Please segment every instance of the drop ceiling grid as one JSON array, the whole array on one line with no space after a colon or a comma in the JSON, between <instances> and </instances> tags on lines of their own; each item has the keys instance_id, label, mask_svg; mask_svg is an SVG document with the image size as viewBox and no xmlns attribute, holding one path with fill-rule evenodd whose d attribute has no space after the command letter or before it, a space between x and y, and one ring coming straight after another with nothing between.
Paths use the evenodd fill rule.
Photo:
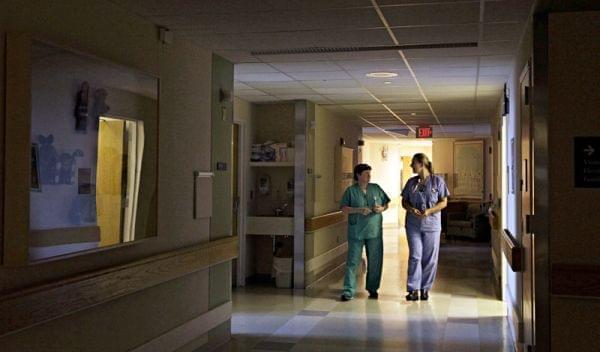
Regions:
<instances>
[{"instance_id":1,"label":"drop ceiling grid","mask_svg":"<svg viewBox=\"0 0 600 352\"><path fill-rule=\"evenodd\" d=\"M251 49L260 48L314 46L339 46L350 44L371 45L390 44L390 40L382 35L384 28L369 0L204 0L111 0L158 24L167 25L178 34L184 36L196 44L213 49L237 63L235 70L235 94L254 102L309 97L341 112L353 104L368 102L370 93L389 106L398 104L407 110L414 107L419 98L406 68L396 52L372 52L295 55L277 55L254 57L247 52ZM471 109L458 109L468 116L479 110L478 118L487 111L495 109L500 96L503 83L508 77L518 42L531 8L532 0L378 0L379 4L389 23L391 29L401 43L448 42L479 40L480 48L412 50L405 53L434 109L440 109L440 118L447 115L453 123L456 118L453 112L444 109L445 102L453 102L460 107L470 105ZM379 70L396 72L400 75L385 87L363 76L368 72ZM482 2L485 6L482 18L480 11Z\"/></svg>"}]
</instances>

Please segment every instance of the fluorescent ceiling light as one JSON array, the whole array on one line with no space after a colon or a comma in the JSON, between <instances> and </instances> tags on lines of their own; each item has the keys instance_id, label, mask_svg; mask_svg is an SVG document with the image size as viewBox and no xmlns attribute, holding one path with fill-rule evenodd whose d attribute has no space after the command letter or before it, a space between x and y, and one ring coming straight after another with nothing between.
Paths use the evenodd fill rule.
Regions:
<instances>
[{"instance_id":1,"label":"fluorescent ceiling light","mask_svg":"<svg viewBox=\"0 0 600 352\"><path fill-rule=\"evenodd\" d=\"M391 78L396 77L399 75L397 73L391 72L369 72L371 73L367 73L366 76L372 78Z\"/></svg>"}]
</instances>

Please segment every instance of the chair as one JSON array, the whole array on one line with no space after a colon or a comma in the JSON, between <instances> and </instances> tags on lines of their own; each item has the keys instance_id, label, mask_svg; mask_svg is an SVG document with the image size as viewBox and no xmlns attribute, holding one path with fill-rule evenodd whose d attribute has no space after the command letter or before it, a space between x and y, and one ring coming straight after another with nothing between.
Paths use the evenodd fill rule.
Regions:
<instances>
[{"instance_id":1,"label":"chair","mask_svg":"<svg viewBox=\"0 0 600 352\"><path fill-rule=\"evenodd\" d=\"M454 202L453 206L447 211L447 236L455 237L466 237L474 239L477 237L474 227L475 216L481 212L480 206L478 203Z\"/></svg>"}]
</instances>

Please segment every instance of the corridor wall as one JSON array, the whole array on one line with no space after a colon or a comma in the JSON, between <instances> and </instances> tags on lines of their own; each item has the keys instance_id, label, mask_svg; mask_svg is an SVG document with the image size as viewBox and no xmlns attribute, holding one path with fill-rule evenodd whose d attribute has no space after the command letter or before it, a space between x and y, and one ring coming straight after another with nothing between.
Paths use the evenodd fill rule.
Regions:
<instances>
[{"instance_id":1,"label":"corridor wall","mask_svg":"<svg viewBox=\"0 0 600 352\"><path fill-rule=\"evenodd\" d=\"M193 219L192 214L193 176L195 171L212 171L211 151L230 145L226 132L218 133L219 139L211 139L213 122L214 90L229 89L233 66L175 35L171 45L160 44L157 26L111 2L98 0L78 1L9 0L0 2L0 81L5 82L5 46L7 33L26 32L36 38L81 51L154 75L160 79L158 213L158 236L140 243L27 266L13 267L0 267L0 295L102 269L107 269L178 249L203 243L229 234L222 225L211 230L210 219ZM225 283L230 282L229 262L213 268L197 271L81 311L0 336L1 351L126 351L144 347L168 333L179 333L179 328L191 322L202 321L203 327L195 334L187 334L173 344L173 340L162 347L166 350L192 350L207 343L218 344L229 338L228 322L230 317L229 290ZM217 206L213 220L219 224L225 224L230 213ZM0 99L0 127L11 117L5 115L4 99ZM230 111L220 127L224 130L231 121ZM215 180L218 185L226 174L216 173ZM228 186L223 184L218 191L228 193ZM2 211L12 206L2 202ZM213 72L213 61L217 62L218 70ZM4 83L0 87L0 95L4 96ZM214 154L219 161L228 157ZM3 316L4 323L12 318ZM2 152L7 146L2 142Z\"/></svg>"}]
</instances>

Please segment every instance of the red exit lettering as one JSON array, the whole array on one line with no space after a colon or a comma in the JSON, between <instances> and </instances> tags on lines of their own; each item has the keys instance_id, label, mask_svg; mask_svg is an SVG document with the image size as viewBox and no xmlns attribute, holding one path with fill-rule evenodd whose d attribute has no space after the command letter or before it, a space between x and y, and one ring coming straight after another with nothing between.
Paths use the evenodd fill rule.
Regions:
<instances>
[{"instance_id":1,"label":"red exit lettering","mask_svg":"<svg viewBox=\"0 0 600 352\"><path fill-rule=\"evenodd\" d=\"M421 126L417 128L417 138L432 138L433 133L432 132L432 127L430 126Z\"/></svg>"}]
</instances>

